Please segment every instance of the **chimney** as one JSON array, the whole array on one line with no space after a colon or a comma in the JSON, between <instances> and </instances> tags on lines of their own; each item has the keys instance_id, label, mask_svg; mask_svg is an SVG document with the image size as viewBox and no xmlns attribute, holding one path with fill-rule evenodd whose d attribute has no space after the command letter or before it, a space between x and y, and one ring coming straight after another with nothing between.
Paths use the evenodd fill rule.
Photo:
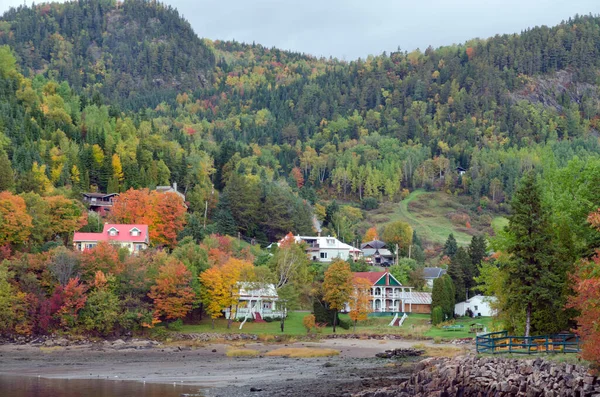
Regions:
<instances>
[{"instance_id":1,"label":"chimney","mask_svg":"<svg viewBox=\"0 0 600 397\"><path fill-rule=\"evenodd\" d=\"M173 188L175 191L176 193L177 191L177 182L173 182Z\"/></svg>"}]
</instances>

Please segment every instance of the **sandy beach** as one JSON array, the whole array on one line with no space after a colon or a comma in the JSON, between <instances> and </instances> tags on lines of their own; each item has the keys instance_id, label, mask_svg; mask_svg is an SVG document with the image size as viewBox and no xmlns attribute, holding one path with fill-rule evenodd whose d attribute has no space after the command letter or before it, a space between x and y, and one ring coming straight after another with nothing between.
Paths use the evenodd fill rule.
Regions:
<instances>
[{"instance_id":1,"label":"sandy beach","mask_svg":"<svg viewBox=\"0 0 600 397\"><path fill-rule=\"evenodd\" d=\"M204 396L241 396L250 395L273 396L344 396L366 387L383 386L406 379L412 370L412 363L419 359L388 360L376 358L375 354L391 349L412 347L416 344L433 345L428 341L394 340L328 339L316 342L300 342L284 344L266 344L253 342L235 346L259 351L258 357L226 357L226 351L232 346L225 344L207 344L203 346L125 344L117 348L99 344L47 348L33 345L0 345L0 375L11 375L63 379L91 379L126 380L199 386ZM316 358L302 358L268 357L263 354L280 347L309 347L334 349L340 351L339 356Z\"/></svg>"}]
</instances>

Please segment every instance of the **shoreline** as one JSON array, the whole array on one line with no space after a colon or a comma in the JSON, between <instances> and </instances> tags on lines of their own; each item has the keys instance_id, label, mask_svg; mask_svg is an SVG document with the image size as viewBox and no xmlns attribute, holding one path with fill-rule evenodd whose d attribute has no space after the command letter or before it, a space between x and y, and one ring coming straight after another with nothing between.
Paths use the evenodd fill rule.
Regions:
<instances>
[{"instance_id":1,"label":"shoreline","mask_svg":"<svg viewBox=\"0 0 600 397\"><path fill-rule=\"evenodd\" d=\"M166 345L158 345L149 341L139 341L108 346L107 343L48 347L32 345L0 345L0 375L38 377L53 379L94 379L119 380L200 387L203 395L244 396L250 392L250 388L261 389L264 396L344 395L338 391L356 392L365 387L384 386L411 376L413 364L421 358L390 360L376 358L375 354L391 349L409 348L415 345L438 346L428 341L404 340L349 339L325 339L319 341L269 344L251 341L243 343L208 343L202 346L187 346L182 342L179 346L176 342ZM340 352L337 356L313 358L294 358L264 356L266 352L283 347L305 347L334 349ZM258 357L226 357L226 350L233 347L241 347L259 351Z\"/></svg>"}]
</instances>

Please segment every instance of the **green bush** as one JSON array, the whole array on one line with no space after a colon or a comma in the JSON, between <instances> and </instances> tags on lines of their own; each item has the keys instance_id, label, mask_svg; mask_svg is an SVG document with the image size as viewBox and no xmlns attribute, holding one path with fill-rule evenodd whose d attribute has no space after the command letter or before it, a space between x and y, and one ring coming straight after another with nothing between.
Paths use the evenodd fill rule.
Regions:
<instances>
[{"instance_id":1,"label":"green bush","mask_svg":"<svg viewBox=\"0 0 600 397\"><path fill-rule=\"evenodd\" d=\"M171 330L176 331L181 331L181 330L183 326L183 321L180 319L178 319L168 324L168 328Z\"/></svg>"},{"instance_id":2,"label":"green bush","mask_svg":"<svg viewBox=\"0 0 600 397\"><path fill-rule=\"evenodd\" d=\"M372 197L367 197L363 199L361 203L361 207L365 210L370 210L377 209L379 205L378 201L376 198Z\"/></svg>"},{"instance_id":3,"label":"green bush","mask_svg":"<svg viewBox=\"0 0 600 397\"><path fill-rule=\"evenodd\" d=\"M432 311L431 316L432 324L435 326L443 322L444 318L443 310L440 306L436 306Z\"/></svg>"},{"instance_id":4,"label":"green bush","mask_svg":"<svg viewBox=\"0 0 600 397\"><path fill-rule=\"evenodd\" d=\"M350 322L344 320L338 319L338 324L336 325L345 330L349 330L351 326Z\"/></svg>"},{"instance_id":5,"label":"green bush","mask_svg":"<svg viewBox=\"0 0 600 397\"><path fill-rule=\"evenodd\" d=\"M268 323L274 322L272 321L275 320L271 317L263 317L263 320Z\"/></svg>"}]
</instances>

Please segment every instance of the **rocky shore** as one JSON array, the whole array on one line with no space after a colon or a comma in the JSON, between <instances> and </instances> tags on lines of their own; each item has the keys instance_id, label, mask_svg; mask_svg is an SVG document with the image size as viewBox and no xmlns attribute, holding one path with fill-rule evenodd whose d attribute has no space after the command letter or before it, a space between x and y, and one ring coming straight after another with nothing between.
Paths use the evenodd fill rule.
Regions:
<instances>
[{"instance_id":1,"label":"rocky shore","mask_svg":"<svg viewBox=\"0 0 600 397\"><path fill-rule=\"evenodd\" d=\"M453 359L445 358L429 358L419 362L409 380L394 386L365 390L352 395L358 397L424 397L461 396L468 397L491 396L562 397L573 396L600 396L600 381L588 372L587 368L577 365L553 362L541 358L531 359L480 358L473 356L462 356Z\"/></svg>"}]
</instances>

